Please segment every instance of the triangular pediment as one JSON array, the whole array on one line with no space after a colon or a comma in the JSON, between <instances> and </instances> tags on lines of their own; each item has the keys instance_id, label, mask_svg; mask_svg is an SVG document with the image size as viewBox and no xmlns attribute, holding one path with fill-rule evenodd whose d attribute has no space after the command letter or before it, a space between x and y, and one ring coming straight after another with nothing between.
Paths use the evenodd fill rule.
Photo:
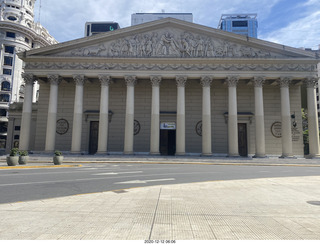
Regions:
<instances>
[{"instance_id":1,"label":"triangular pediment","mask_svg":"<svg viewBox=\"0 0 320 244\"><path fill-rule=\"evenodd\" d=\"M212 28L170 18L147 23L93 36L34 50L28 51L25 57L32 56L71 57L89 57L112 58L209 58L245 58L274 59L297 58L314 58L314 54L298 49L256 39L242 36Z\"/></svg>"}]
</instances>

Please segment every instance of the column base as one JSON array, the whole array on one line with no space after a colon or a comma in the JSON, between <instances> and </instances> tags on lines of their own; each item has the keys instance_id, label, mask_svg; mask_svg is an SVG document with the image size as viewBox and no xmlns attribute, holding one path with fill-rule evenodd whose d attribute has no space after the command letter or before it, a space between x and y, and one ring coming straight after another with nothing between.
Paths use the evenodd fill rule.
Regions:
<instances>
[{"instance_id":1,"label":"column base","mask_svg":"<svg viewBox=\"0 0 320 244\"><path fill-rule=\"evenodd\" d=\"M283 155L278 158L282 159L298 159L294 156L289 156Z\"/></svg>"},{"instance_id":2,"label":"column base","mask_svg":"<svg viewBox=\"0 0 320 244\"><path fill-rule=\"evenodd\" d=\"M307 155L304 157L307 159L320 159L320 155L309 155L311 154Z\"/></svg>"},{"instance_id":3,"label":"column base","mask_svg":"<svg viewBox=\"0 0 320 244\"><path fill-rule=\"evenodd\" d=\"M253 158L268 158L268 156L264 155L254 155Z\"/></svg>"},{"instance_id":4,"label":"column base","mask_svg":"<svg viewBox=\"0 0 320 244\"><path fill-rule=\"evenodd\" d=\"M107 151L102 151L100 152L96 152L96 154L101 155L105 154L103 155L109 155Z\"/></svg>"},{"instance_id":5,"label":"column base","mask_svg":"<svg viewBox=\"0 0 320 244\"><path fill-rule=\"evenodd\" d=\"M134 152L132 151L128 152L123 152L124 155L134 155Z\"/></svg>"},{"instance_id":6,"label":"column base","mask_svg":"<svg viewBox=\"0 0 320 244\"><path fill-rule=\"evenodd\" d=\"M238 154L230 154L226 157L239 158L240 158L240 155Z\"/></svg>"},{"instance_id":7,"label":"column base","mask_svg":"<svg viewBox=\"0 0 320 244\"><path fill-rule=\"evenodd\" d=\"M177 152L176 151L175 156L185 156L186 155L185 152Z\"/></svg>"},{"instance_id":8,"label":"column base","mask_svg":"<svg viewBox=\"0 0 320 244\"><path fill-rule=\"evenodd\" d=\"M149 155L153 156L157 156L161 155L160 152L150 152Z\"/></svg>"},{"instance_id":9,"label":"column base","mask_svg":"<svg viewBox=\"0 0 320 244\"><path fill-rule=\"evenodd\" d=\"M210 153L203 153L202 152L201 157L210 157L214 154Z\"/></svg>"}]
</instances>

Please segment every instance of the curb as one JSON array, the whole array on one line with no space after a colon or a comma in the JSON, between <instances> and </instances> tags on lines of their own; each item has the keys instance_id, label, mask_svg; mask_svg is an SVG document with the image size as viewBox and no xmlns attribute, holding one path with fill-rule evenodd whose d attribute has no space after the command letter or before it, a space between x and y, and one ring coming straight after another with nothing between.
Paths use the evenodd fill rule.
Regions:
<instances>
[{"instance_id":1,"label":"curb","mask_svg":"<svg viewBox=\"0 0 320 244\"><path fill-rule=\"evenodd\" d=\"M13 169L24 169L41 168L60 168L77 167L82 167L82 165L80 164L76 165L53 165L49 166L51 165L45 166L47 165L30 166L19 166L21 165L13 166L1 166L0 169L4 169L8 170Z\"/></svg>"}]
</instances>

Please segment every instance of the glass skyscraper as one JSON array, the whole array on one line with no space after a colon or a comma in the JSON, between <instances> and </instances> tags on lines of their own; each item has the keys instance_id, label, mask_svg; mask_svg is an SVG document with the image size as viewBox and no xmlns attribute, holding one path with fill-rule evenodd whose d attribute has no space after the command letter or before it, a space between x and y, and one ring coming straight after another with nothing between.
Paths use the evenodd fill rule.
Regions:
<instances>
[{"instance_id":1,"label":"glass skyscraper","mask_svg":"<svg viewBox=\"0 0 320 244\"><path fill-rule=\"evenodd\" d=\"M247 36L257 38L257 31L258 25L257 18L257 14L223 14L221 17L218 28L219 29L238 34Z\"/></svg>"}]
</instances>

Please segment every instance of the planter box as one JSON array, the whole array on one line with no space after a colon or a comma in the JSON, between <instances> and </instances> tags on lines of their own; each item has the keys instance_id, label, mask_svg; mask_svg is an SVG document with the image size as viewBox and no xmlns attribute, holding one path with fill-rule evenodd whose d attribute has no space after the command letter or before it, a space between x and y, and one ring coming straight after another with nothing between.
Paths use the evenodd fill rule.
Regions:
<instances>
[{"instance_id":1,"label":"planter box","mask_svg":"<svg viewBox=\"0 0 320 244\"><path fill-rule=\"evenodd\" d=\"M16 166L18 164L19 160L19 156L7 156L7 165L10 166Z\"/></svg>"},{"instance_id":2,"label":"planter box","mask_svg":"<svg viewBox=\"0 0 320 244\"><path fill-rule=\"evenodd\" d=\"M29 160L29 156L19 156L19 165L23 165L27 164L28 160Z\"/></svg>"},{"instance_id":3,"label":"planter box","mask_svg":"<svg viewBox=\"0 0 320 244\"><path fill-rule=\"evenodd\" d=\"M63 156L54 156L53 159L53 163L56 165L61 165L63 161Z\"/></svg>"}]
</instances>

